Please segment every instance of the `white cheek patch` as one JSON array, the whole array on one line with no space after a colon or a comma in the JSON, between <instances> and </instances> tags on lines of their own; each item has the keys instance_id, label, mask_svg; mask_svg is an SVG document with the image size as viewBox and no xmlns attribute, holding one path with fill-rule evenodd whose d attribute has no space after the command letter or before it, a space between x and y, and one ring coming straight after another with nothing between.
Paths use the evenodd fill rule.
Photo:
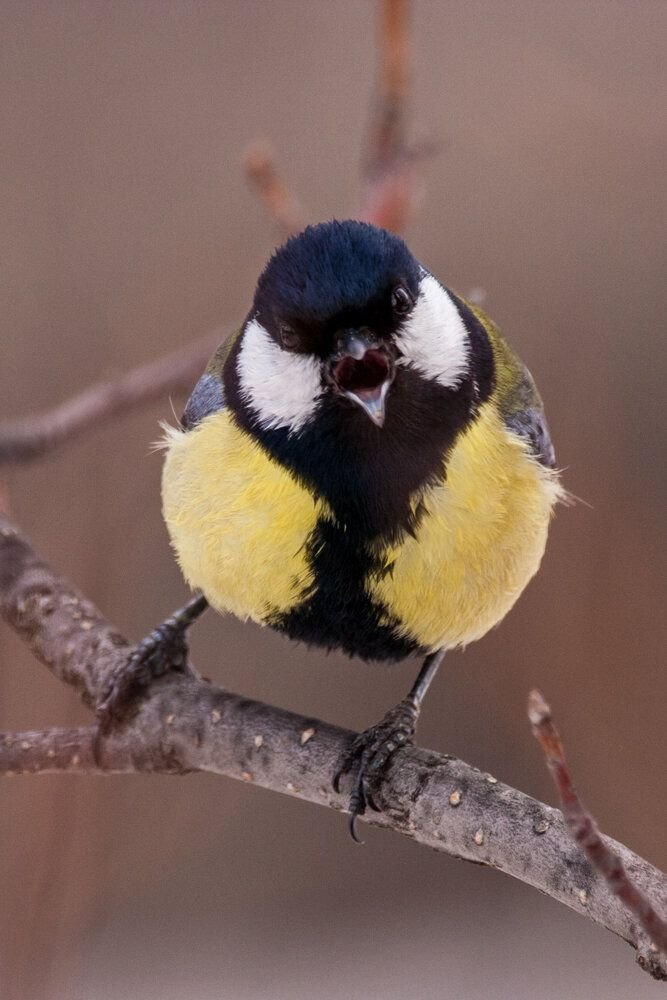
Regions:
<instances>
[{"instance_id":1,"label":"white cheek patch","mask_svg":"<svg viewBox=\"0 0 667 1000\"><path fill-rule=\"evenodd\" d=\"M241 393L248 404L257 414L261 425L267 429L287 428L293 433L299 432L315 411L322 393L320 363L313 357L289 353L278 346L259 322L251 320L245 328L237 363Z\"/></svg>"},{"instance_id":2,"label":"white cheek patch","mask_svg":"<svg viewBox=\"0 0 667 1000\"><path fill-rule=\"evenodd\" d=\"M452 298L432 275L428 274L421 280L419 295L413 310L397 338L397 344L404 355L405 361L425 377L436 381L447 388L456 388L469 370L470 341L465 325Z\"/></svg>"}]
</instances>

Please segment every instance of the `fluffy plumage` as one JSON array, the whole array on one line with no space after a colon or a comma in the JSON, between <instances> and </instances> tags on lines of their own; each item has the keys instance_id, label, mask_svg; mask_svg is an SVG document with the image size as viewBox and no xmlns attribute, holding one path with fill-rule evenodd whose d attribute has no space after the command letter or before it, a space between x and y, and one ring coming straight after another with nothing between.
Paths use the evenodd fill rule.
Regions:
<instances>
[{"instance_id":1,"label":"fluffy plumage","mask_svg":"<svg viewBox=\"0 0 667 1000\"><path fill-rule=\"evenodd\" d=\"M466 644L482 635L506 614L541 563L551 512L560 492L542 405L530 375L484 314L439 284L397 237L363 223L345 222L311 227L275 253L259 280L252 308L238 335L216 353L186 407L182 430L169 433L163 483L164 515L184 576L219 609L271 626L296 639L370 659L399 659L413 653ZM387 406L380 414L380 393Z\"/></svg>"}]
</instances>

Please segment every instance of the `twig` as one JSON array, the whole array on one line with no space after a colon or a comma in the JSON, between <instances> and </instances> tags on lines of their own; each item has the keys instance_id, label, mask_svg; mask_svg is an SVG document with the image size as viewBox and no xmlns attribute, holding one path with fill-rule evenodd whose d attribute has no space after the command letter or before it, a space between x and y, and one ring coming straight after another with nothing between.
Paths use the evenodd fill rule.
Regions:
<instances>
[{"instance_id":1,"label":"twig","mask_svg":"<svg viewBox=\"0 0 667 1000\"><path fill-rule=\"evenodd\" d=\"M378 4L377 47L379 62L379 87L376 99L376 110L369 131L369 147L366 154L365 173L372 178L386 169L387 164L406 149L406 128L408 105L412 81L411 63L412 53L410 26L410 13L408 0L383 0Z\"/></svg>"},{"instance_id":2,"label":"twig","mask_svg":"<svg viewBox=\"0 0 667 1000\"><path fill-rule=\"evenodd\" d=\"M217 330L176 351L135 368L120 376L94 384L52 410L0 424L0 465L23 464L42 457L121 413L125 413L172 393L186 393L193 385L212 353L229 331Z\"/></svg>"},{"instance_id":3,"label":"twig","mask_svg":"<svg viewBox=\"0 0 667 1000\"><path fill-rule=\"evenodd\" d=\"M379 56L379 83L373 119L369 128L369 139L363 171L366 182L365 201L359 217L378 226L400 233L404 231L422 190L420 165L437 150L433 142L409 143L407 136L407 127L412 80L412 41L410 27L410 6L407 0L382 0L378 6L377 48Z\"/></svg>"},{"instance_id":4,"label":"twig","mask_svg":"<svg viewBox=\"0 0 667 1000\"><path fill-rule=\"evenodd\" d=\"M0 771L78 771L186 773L199 770L223 774L339 810L345 808L347 797L334 794L330 781L339 757L355 735L349 731L235 695L191 675L173 674L156 683L130 720L104 740L98 765L92 756L92 728L7 735L0 740ZM368 813L366 821L394 830L439 851L499 869L535 887L614 932L638 948L642 965L658 978L667 976L667 963L648 947L634 920L573 843L560 813L459 760L415 748L397 752L387 772L382 813ZM59 678L75 688L87 706L94 707L105 692L110 672L127 660L131 648L90 602L46 565L10 521L0 515L0 614L31 647L36 656ZM609 848L619 854L637 885L663 904L667 903L667 877L623 846L607 840Z\"/></svg>"},{"instance_id":5,"label":"twig","mask_svg":"<svg viewBox=\"0 0 667 1000\"><path fill-rule=\"evenodd\" d=\"M654 946L667 957L667 921L660 916L652 904L631 878L620 857L607 839L602 836L594 820L580 799L574 786L561 739L553 721L550 707L537 689L529 694L528 713L533 731L543 750L561 801L564 816L574 841L582 850L591 864L605 879L611 892L620 899L631 915L636 918Z\"/></svg>"},{"instance_id":6,"label":"twig","mask_svg":"<svg viewBox=\"0 0 667 1000\"><path fill-rule=\"evenodd\" d=\"M303 207L277 172L273 151L267 142L255 142L246 149L243 158L244 169L247 177L263 203L269 216L282 237L286 238L301 231L308 223L307 215Z\"/></svg>"},{"instance_id":7,"label":"twig","mask_svg":"<svg viewBox=\"0 0 667 1000\"><path fill-rule=\"evenodd\" d=\"M378 6L378 47L380 63L379 84L363 168L367 188L364 205L358 215L361 219L396 232L403 232L419 192L419 165L436 150L434 143L407 144L406 128L411 80L411 38L408 0L381 0ZM263 141L249 147L244 156L245 171L282 237L287 237L302 230L308 221L305 210L277 172L272 148Z\"/></svg>"},{"instance_id":8,"label":"twig","mask_svg":"<svg viewBox=\"0 0 667 1000\"><path fill-rule=\"evenodd\" d=\"M366 200L359 214L360 219L399 234L403 233L423 196L423 179L421 173L421 165L436 153L439 147L435 142L425 141L395 156L382 173L377 174L367 186Z\"/></svg>"}]
</instances>

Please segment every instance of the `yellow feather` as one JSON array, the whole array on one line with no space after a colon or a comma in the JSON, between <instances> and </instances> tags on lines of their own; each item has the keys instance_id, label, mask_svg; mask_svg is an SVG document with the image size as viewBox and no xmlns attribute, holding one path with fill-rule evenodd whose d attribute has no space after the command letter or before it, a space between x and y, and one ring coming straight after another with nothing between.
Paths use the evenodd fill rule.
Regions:
<instances>
[{"instance_id":1,"label":"yellow feather","mask_svg":"<svg viewBox=\"0 0 667 1000\"><path fill-rule=\"evenodd\" d=\"M167 432L167 452L163 474L163 514L185 578L194 587L201 589L214 608L261 622L270 613L290 609L313 579L306 560L305 543L324 508L235 424L228 410L208 416L196 428L185 433L173 429Z\"/></svg>"},{"instance_id":2,"label":"yellow feather","mask_svg":"<svg viewBox=\"0 0 667 1000\"><path fill-rule=\"evenodd\" d=\"M391 572L366 583L369 590L401 624L401 630L429 649L462 645L479 638L505 616L539 566L546 544L548 525L555 502L562 496L557 474L545 468L529 454L523 441L507 429L493 403L487 403L474 423L458 440L448 459L445 482L427 490L423 498L424 511L415 538L409 536L386 557L393 564Z\"/></svg>"}]
</instances>

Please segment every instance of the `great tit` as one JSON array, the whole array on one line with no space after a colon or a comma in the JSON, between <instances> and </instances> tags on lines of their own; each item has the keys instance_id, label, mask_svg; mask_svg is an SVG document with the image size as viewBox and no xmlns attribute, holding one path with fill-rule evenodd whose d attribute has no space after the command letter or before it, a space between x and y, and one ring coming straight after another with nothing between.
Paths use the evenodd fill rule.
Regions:
<instances>
[{"instance_id":1,"label":"great tit","mask_svg":"<svg viewBox=\"0 0 667 1000\"><path fill-rule=\"evenodd\" d=\"M482 311L440 283L397 236L360 221L332 221L309 227L276 250L258 280L250 313L236 335L218 349L189 399L179 428L168 431L163 479L163 511L172 543L187 583L201 592L179 624L187 625L206 605L266 625L296 640L370 661L395 661L418 654L426 659L407 698L355 741L340 764L334 784L349 770L355 773L350 803L351 825L368 804L375 809L382 771L393 750L412 741L422 700L445 651L477 640L505 616L540 565L552 511L561 491L542 402L529 372Z\"/></svg>"}]
</instances>

